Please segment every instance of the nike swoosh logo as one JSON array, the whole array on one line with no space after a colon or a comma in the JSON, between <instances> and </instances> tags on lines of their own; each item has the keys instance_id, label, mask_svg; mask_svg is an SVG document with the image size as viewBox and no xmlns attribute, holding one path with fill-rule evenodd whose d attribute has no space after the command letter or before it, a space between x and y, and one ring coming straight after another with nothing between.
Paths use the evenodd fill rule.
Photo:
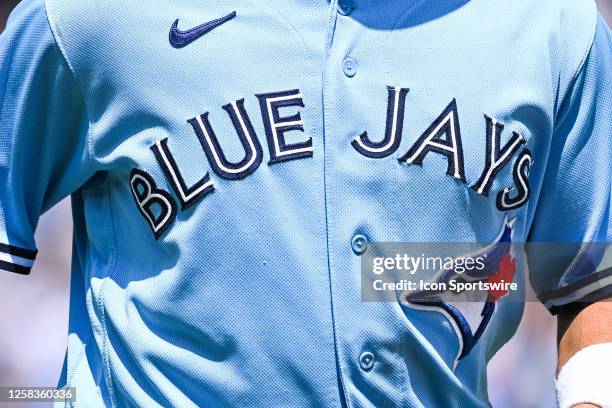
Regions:
<instances>
[{"instance_id":1,"label":"nike swoosh logo","mask_svg":"<svg viewBox=\"0 0 612 408\"><path fill-rule=\"evenodd\" d=\"M178 28L179 18L174 22L170 30L169 39L171 45L175 48L182 48L188 45L210 31L219 26L232 19L236 16L236 11L234 11L223 17L208 22L185 31L179 30Z\"/></svg>"}]
</instances>

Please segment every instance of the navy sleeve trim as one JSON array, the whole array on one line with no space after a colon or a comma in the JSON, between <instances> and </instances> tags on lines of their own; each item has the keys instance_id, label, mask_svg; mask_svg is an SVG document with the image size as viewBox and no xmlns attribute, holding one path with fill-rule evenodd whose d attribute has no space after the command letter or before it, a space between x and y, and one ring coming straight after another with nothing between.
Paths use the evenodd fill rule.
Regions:
<instances>
[{"instance_id":1,"label":"navy sleeve trim","mask_svg":"<svg viewBox=\"0 0 612 408\"><path fill-rule=\"evenodd\" d=\"M30 260L34 260L36 258L37 252L35 249L34 251L6 244L0 243L0 252L1 252Z\"/></svg>"},{"instance_id":2,"label":"navy sleeve trim","mask_svg":"<svg viewBox=\"0 0 612 408\"><path fill-rule=\"evenodd\" d=\"M37 254L37 250L30 250L2 243L0 243L0 270L3 270L20 274L25 275L29 274Z\"/></svg>"},{"instance_id":3,"label":"navy sleeve trim","mask_svg":"<svg viewBox=\"0 0 612 408\"><path fill-rule=\"evenodd\" d=\"M585 305L601 301L612 300L612 285L609 285L600 289L590 293L579 299L565 305L553 306L548 309L551 314L556 315L561 312L569 311L570 313L575 310L579 310Z\"/></svg>"},{"instance_id":4,"label":"navy sleeve trim","mask_svg":"<svg viewBox=\"0 0 612 408\"><path fill-rule=\"evenodd\" d=\"M539 297L540 301L552 312L562 306L572 303L576 303L593 302L608 299L612 294L612 267L606 269L572 283L562 288L544 294Z\"/></svg>"}]
</instances>

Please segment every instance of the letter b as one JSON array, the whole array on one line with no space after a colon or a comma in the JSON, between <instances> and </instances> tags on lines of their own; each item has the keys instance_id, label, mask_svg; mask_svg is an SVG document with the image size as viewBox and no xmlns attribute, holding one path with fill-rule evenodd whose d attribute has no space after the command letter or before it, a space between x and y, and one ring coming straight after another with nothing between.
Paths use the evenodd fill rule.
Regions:
<instances>
[{"instance_id":1,"label":"letter b","mask_svg":"<svg viewBox=\"0 0 612 408\"><path fill-rule=\"evenodd\" d=\"M161 189L158 189L154 180L148 173L138 169L133 169L130 175L130 184L132 193L135 201L140 211L148 223L154 234L157 240L175 220L177 210L177 206L174 200L169 193Z\"/></svg>"}]
</instances>

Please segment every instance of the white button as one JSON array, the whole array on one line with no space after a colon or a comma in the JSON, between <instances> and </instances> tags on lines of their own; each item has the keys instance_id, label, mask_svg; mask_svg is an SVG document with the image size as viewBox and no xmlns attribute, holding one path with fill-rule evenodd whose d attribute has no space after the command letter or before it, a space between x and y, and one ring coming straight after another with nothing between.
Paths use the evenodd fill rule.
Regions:
<instances>
[{"instance_id":1,"label":"white button","mask_svg":"<svg viewBox=\"0 0 612 408\"><path fill-rule=\"evenodd\" d=\"M366 251L368 242L367 238L364 235L358 234L353 237L351 242L351 246L355 254L360 255L364 253Z\"/></svg>"},{"instance_id":2,"label":"white button","mask_svg":"<svg viewBox=\"0 0 612 408\"><path fill-rule=\"evenodd\" d=\"M350 0L338 0L338 12L343 15L349 15L354 9L354 5L352 1Z\"/></svg>"},{"instance_id":3,"label":"white button","mask_svg":"<svg viewBox=\"0 0 612 408\"><path fill-rule=\"evenodd\" d=\"M373 353L369 352L363 352L360 357L359 360L360 367L365 371L369 371L373 368L375 360L375 357Z\"/></svg>"},{"instance_id":4,"label":"white button","mask_svg":"<svg viewBox=\"0 0 612 408\"><path fill-rule=\"evenodd\" d=\"M342 66L344 74L348 77L353 77L356 73L357 69L357 65L356 61L352 58L348 57L343 60Z\"/></svg>"}]
</instances>

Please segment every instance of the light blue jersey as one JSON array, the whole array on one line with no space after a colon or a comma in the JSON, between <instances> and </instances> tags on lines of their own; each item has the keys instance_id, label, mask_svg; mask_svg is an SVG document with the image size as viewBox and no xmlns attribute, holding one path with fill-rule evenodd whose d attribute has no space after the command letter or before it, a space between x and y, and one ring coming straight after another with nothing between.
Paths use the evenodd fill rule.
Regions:
<instances>
[{"instance_id":1,"label":"light blue jersey","mask_svg":"<svg viewBox=\"0 0 612 408\"><path fill-rule=\"evenodd\" d=\"M0 42L0 269L27 275L36 255L34 232L40 215L66 196L73 196L74 242L68 350L60 385L77 387L76 407L123 406L282 407L488 407L486 363L514 333L522 314L523 302L503 297L485 311L419 307L401 302L364 302L360 294L361 260L369 242L492 242L498 237L514 241L611 241L612 74L611 35L591 0L473 0L407 1L391 0L306 0L166 1L24 0L13 13ZM612 272L552 270L546 277L531 276L537 293L551 310L593 294L602 299L612 294ZM518 258L510 263L521 282L526 263Z\"/></svg>"}]
</instances>

